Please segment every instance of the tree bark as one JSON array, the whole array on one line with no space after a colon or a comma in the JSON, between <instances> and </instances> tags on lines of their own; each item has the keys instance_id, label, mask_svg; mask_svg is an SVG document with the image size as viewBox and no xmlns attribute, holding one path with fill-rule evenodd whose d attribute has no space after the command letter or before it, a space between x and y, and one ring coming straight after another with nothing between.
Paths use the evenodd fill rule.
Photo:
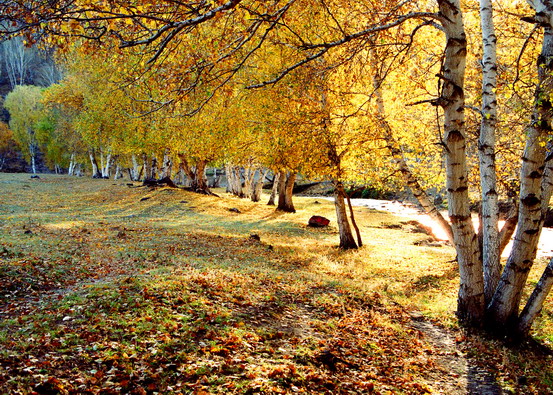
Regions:
<instances>
[{"instance_id":1,"label":"tree bark","mask_svg":"<svg viewBox=\"0 0 553 395\"><path fill-rule=\"evenodd\" d=\"M351 222L354 229L356 233L358 247L362 247L363 246L361 234L356 222L352 205L350 197L346 192L346 196L349 209Z\"/></svg>"},{"instance_id":2,"label":"tree bark","mask_svg":"<svg viewBox=\"0 0 553 395\"><path fill-rule=\"evenodd\" d=\"M340 181L333 181L335 188L335 206L338 226L340 238L340 243L339 247L344 250L351 249L357 249L358 247L352 233L350 225L347 216L345 201L346 194L343 185Z\"/></svg>"},{"instance_id":3,"label":"tree bark","mask_svg":"<svg viewBox=\"0 0 553 395\"><path fill-rule=\"evenodd\" d=\"M143 181L152 180L153 178L151 172L151 167L149 163L148 157L146 153L142 153L142 158L143 166L142 164Z\"/></svg>"},{"instance_id":4,"label":"tree bark","mask_svg":"<svg viewBox=\"0 0 553 395\"><path fill-rule=\"evenodd\" d=\"M279 196L277 210L287 212L295 213L296 211L294 207L292 198L295 181L297 175L293 172L289 172L281 171L279 181Z\"/></svg>"},{"instance_id":5,"label":"tree bark","mask_svg":"<svg viewBox=\"0 0 553 395\"><path fill-rule=\"evenodd\" d=\"M162 167L161 178L171 178L172 172L172 160L170 154L170 150L166 149L164 152L163 162Z\"/></svg>"},{"instance_id":6,"label":"tree bark","mask_svg":"<svg viewBox=\"0 0 553 395\"><path fill-rule=\"evenodd\" d=\"M536 286L520 316L518 324L518 334L524 336L528 334L532 324L541 311L544 303L553 286L553 257L549 263Z\"/></svg>"},{"instance_id":7,"label":"tree bark","mask_svg":"<svg viewBox=\"0 0 553 395\"><path fill-rule=\"evenodd\" d=\"M536 255L537 247L543 224L542 207L542 183L545 167L546 149L545 144L547 137L551 130L552 104L550 96L553 91L553 30L549 24L545 28L541 54L538 59L538 85L536 89L534 110L531 123L527 129L526 142L521 169L521 184L520 188L518 224L513 243L513 247L489 308L495 325L500 325L507 330L512 327L517 327L518 313L523 289Z\"/></svg>"},{"instance_id":8,"label":"tree bark","mask_svg":"<svg viewBox=\"0 0 553 395\"><path fill-rule=\"evenodd\" d=\"M123 174L122 167L121 169L120 165L116 165L116 168L114 176L114 180L119 180L117 179L122 178Z\"/></svg>"},{"instance_id":9,"label":"tree bark","mask_svg":"<svg viewBox=\"0 0 553 395\"><path fill-rule=\"evenodd\" d=\"M251 159L250 162L244 169L244 184L241 188L241 197L246 198L248 199L252 197L253 185L256 170L252 167Z\"/></svg>"},{"instance_id":10,"label":"tree bark","mask_svg":"<svg viewBox=\"0 0 553 395\"><path fill-rule=\"evenodd\" d=\"M69 166L68 171L68 175L72 176L75 175L76 164L75 157L76 159L76 155L73 151L73 153L71 153Z\"/></svg>"},{"instance_id":11,"label":"tree bark","mask_svg":"<svg viewBox=\"0 0 553 395\"><path fill-rule=\"evenodd\" d=\"M482 266L480 255L478 239L471 218L468 191L468 176L466 158L466 143L464 110L465 106L464 91L464 80L467 48L466 39L460 5L460 0L438 0L440 14L447 41L442 70L440 77L442 81L442 90L439 102L444 112L444 137L447 180L448 208L459 265L460 279L457 313L460 320L474 326L482 325L484 313L484 292Z\"/></svg>"},{"instance_id":12,"label":"tree bark","mask_svg":"<svg viewBox=\"0 0 553 395\"><path fill-rule=\"evenodd\" d=\"M192 190L200 193L211 194L211 193L208 187L207 180L205 173L206 167L207 164L205 160L199 160L196 164L194 171L195 175L194 179L191 185Z\"/></svg>"},{"instance_id":13,"label":"tree bark","mask_svg":"<svg viewBox=\"0 0 553 395\"><path fill-rule=\"evenodd\" d=\"M89 157L91 162L92 168L92 178L101 178L101 174L99 169L94 149L90 149L92 150L89 150Z\"/></svg>"},{"instance_id":14,"label":"tree bark","mask_svg":"<svg viewBox=\"0 0 553 395\"><path fill-rule=\"evenodd\" d=\"M498 200L495 155L495 135L497 120L497 104L495 91L497 84L497 75L496 38L493 21L493 10L491 0L480 0L480 12L482 32L483 48L482 65L483 69L482 92L482 116L478 146L479 156L480 181L482 197L481 208L482 254L484 277L484 292L486 304L490 302L499 281L501 272L499 246L500 242L498 224L499 217L498 212Z\"/></svg>"},{"instance_id":15,"label":"tree bark","mask_svg":"<svg viewBox=\"0 0 553 395\"><path fill-rule=\"evenodd\" d=\"M259 202L261 199L262 190L265 178L267 174L268 170L264 170L260 167L257 171L259 175L259 178L254 182L252 191L251 200L254 202Z\"/></svg>"},{"instance_id":16,"label":"tree bark","mask_svg":"<svg viewBox=\"0 0 553 395\"><path fill-rule=\"evenodd\" d=\"M232 165L226 165L225 169L227 180L227 192L239 197L242 197L242 184L241 179L240 168Z\"/></svg>"},{"instance_id":17,"label":"tree bark","mask_svg":"<svg viewBox=\"0 0 553 395\"><path fill-rule=\"evenodd\" d=\"M150 164L150 174L151 180L157 180L158 178L159 169L157 157L156 156L152 156Z\"/></svg>"},{"instance_id":18,"label":"tree bark","mask_svg":"<svg viewBox=\"0 0 553 395\"><path fill-rule=\"evenodd\" d=\"M280 172L274 172L273 183L273 184L270 197L268 202L267 205L274 206L275 204L275 200L278 190L280 176Z\"/></svg>"}]
</instances>

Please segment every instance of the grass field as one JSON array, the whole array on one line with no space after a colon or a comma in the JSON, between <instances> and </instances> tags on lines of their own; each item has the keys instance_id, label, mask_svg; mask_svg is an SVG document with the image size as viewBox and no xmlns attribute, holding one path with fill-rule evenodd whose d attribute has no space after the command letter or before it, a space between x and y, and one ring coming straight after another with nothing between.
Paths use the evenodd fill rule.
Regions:
<instances>
[{"instance_id":1,"label":"grass field","mask_svg":"<svg viewBox=\"0 0 553 395\"><path fill-rule=\"evenodd\" d=\"M365 244L359 251L340 252L336 247L338 238L332 202L310 198L295 198L297 214L276 213L272 207L235 198L217 190L221 197L197 195L182 190L130 187L126 181L95 180L46 175L35 181L24 174L0 174L0 393L103 393L180 393L184 394L235 393L441 393L445 381L455 380L457 374L440 365L445 353L412 323L414 315L453 337L458 352L493 375L499 387L517 393L553 393L553 359L535 350L510 348L457 327L454 314L458 280L452 247L429 247L414 245L429 236L414 232L396 216L360 208L355 210ZM553 344L553 305L551 298L535 329L535 337L551 348ZM314 214L331 218L331 227L324 229L307 228L307 220ZM546 260L540 260L530 278L535 282Z\"/></svg>"}]
</instances>

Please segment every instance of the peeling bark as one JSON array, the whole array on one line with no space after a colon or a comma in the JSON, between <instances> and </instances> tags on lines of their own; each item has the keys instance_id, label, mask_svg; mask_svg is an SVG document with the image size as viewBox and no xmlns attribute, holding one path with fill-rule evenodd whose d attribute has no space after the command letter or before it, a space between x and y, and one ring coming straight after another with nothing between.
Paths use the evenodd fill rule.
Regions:
<instances>
[{"instance_id":1,"label":"peeling bark","mask_svg":"<svg viewBox=\"0 0 553 395\"><path fill-rule=\"evenodd\" d=\"M447 178L448 208L459 265L460 279L457 312L459 319L475 326L480 326L483 320L485 303L483 278L478 239L471 218L469 206L464 109L465 105L464 92L464 81L466 58L466 39L459 0L438 0L440 14L447 42L441 76L442 82L442 90L439 102L444 112L444 136Z\"/></svg>"},{"instance_id":2,"label":"peeling bark","mask_svg":"<svg viewBox=\"0 0 553 395\"><path fill-rule=\"evenodd\" d=\"M546 139L551 130L552 106L550 96L553 91L553 31L550 25L545 28L541 54L538 59L538 85L536 89L534 110L531 123L527 130L526 144L522 159L518 225L514 236L513 247L492 300L489 308L495 325L499 324L506 328L517 326L518 314L524 286L536 255L537 247L543 224L542 207L542 183L545 166L546 151L545 144Z\"/></svg>"},{"instance_id":3,"label":"peeling bark","mask_svg":"<svg viewBox=\"0 0 553 395\"><path fill-rule=\"evenodd\" d=\"M482 117L478 144L479 156L480 182L482 195L481 200L481 217L482 255L484 275L484 291L486 303L489 303L498 284L501 272L499 246L500 242L498 224L499 216L495 154L497 114L497 104L495 91L497 84L497 75L496 38L493 21L493 10L491 0L480 0L480 11L483 46L483 52L482 65L483 69L482 90Z\"/></svg>"}]
</instances>

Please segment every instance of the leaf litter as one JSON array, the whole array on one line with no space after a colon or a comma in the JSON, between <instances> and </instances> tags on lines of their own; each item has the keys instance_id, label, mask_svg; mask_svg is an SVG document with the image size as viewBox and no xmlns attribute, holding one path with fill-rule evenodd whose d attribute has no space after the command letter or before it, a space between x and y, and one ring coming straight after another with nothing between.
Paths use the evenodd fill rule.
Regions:
<instances>
[{"instance_id":1,"label":"leaf litter","mask_svg":"<svg viewBox=\"0 0 553 395\"><path fill-rule=\"evenodd\" d=\"M386 292L370 290L356 283L354 275L339 277L334 269L322 268L315 256L323 254L328 259L347 260L348 255L338 256L332 245L333 232L311 232L293 222L290 216L273 216L268 208L229 198L219 199L182 192L169 194L148 191L149 201L138 203L144 192L104 183L47 177L35 190L19 189L13 182L0 203L9 207L1 217L0 294L0 388L7 393L65 394L242 393L378 394L393 393L475 393L485 387L474 387L474 382L489 382L490 369L474 368L489 362L494 377L489 390L547 393L551 373L541 365L522 363L516 353L459 329L449 330L395 303ZM298 235L316 247L314 251L296 247ZM249 214L235 217L227 215L230 204ZM10 200L34 209L9 211Z\"/></svg>"}]
</instances>

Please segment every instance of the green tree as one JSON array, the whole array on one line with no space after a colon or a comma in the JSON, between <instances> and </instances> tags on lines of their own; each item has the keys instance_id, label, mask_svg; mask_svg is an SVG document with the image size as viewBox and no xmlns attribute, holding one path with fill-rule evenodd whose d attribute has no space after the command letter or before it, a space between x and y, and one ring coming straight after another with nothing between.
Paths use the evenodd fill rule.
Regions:
<instances>
[{"instance_id":1,"label":"green tree","mask_svg":"<svg viewBox=\"0 0 553 395\"><path fill-rule=\"evenodd\" d=\"M16 86L14 90L8 94L3 105L10 112L10 127L13 132L14 139L20 147L25 157L30 163L32 168L32 172L36 174L36 158L38 151L38 142L36 134L36 124L41 119L43 112L43 106L41 102L42 94L42 88L35 86L30 85L26 86Z\"/></svg>"}]
</instances>

